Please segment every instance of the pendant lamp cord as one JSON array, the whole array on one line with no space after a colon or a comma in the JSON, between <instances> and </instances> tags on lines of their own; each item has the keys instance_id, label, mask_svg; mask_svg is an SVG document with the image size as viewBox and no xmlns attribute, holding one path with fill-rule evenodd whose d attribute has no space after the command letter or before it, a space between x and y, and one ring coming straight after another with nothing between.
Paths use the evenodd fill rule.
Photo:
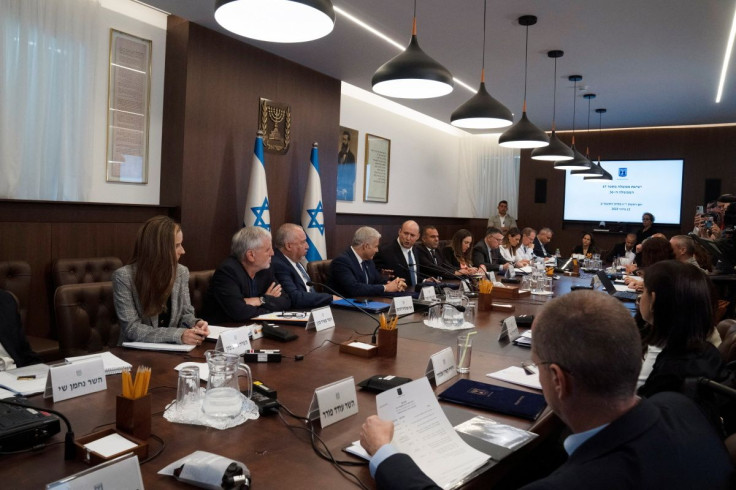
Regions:
<instances>
[{"instance_id":1,"label":"pendant lamp cord","mask_svg":"<svg viewBox=\"0 0 736 490\"><path fill-rule=\"evenodd\" d=\"M573 146L575 143L575 130L576 110L576 106L577 80L574 80L573 106L573 120L572 141Z\"/></svg>"},{"instance_id":2,"label":"pendant lamp cord","mask_svg":"<svg viewBox=\"0 0 736 490\"><path fill-rule=\"evenodd\" d=\"M601 150L600 152L601 147L601 143L602 123L602 116L603 112L599 112L599 133L598 137L599 151L598 159L600 164L601 157L600 156ZM601 109L601 111L605 110L606 109Z\"/></svg>"},{"instance_id":3,"label":"pendant lamp cord","mask_svg":"<svg viewBox=\"0 0 736 490\"><path fill-rule=\"evenodd\" d=\"M487 0L484 0L484 6L483 29L483 38L482 61L482 65L481 82L483 83L485 80L485 58L486 38L486 34Z\"/></svg>"},{"instance_id":4,"label":"pendant lamp cord","mask_svg":"<svg viewBox=\"0 0 736 490\"><path fill-rule=\"evenodd\" d=\"M527 87L527 81L528 59L528 35L529 27L527 24L526 28L526 32L525 53L525 76L524 93L524 97L523 112L526 112Z\"/></svg>"},{"instance_id":5,"label":"pendant lamp cord","mask_svg":"<svg viewBox=\"0 0 736 490\"><path fill-rule=\"evenodd\" d=\"M589 146L590 136L589 138L590 124L590 113L591 101L592 97L588 97L588 105L587 126L587 138L588 142L586 145L586 156L589 160L590 159Z\"/></svg>"},{"instance_id":6,"label":"pendant lamp cord","mask_svg":"<svg viewBox=\"0 0 736 490\"><path fill-rule=\"evenodd\" d=\"M553 94L553 111L552 130L553 132L556 128L555 129L556 109L556 92L557 70L557 59L555 56L554 61L554 80L553 87L554 85Z\"/></svg>"}]
</instances>

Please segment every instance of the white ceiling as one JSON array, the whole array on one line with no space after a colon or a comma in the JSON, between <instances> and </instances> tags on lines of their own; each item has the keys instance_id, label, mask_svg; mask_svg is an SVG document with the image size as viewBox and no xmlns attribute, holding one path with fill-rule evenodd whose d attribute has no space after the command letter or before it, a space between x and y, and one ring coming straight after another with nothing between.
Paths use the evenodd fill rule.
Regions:
<instances>
[{"instance_id":1,"label":"white ceiling","mask_svg":"<svg viewBox=\"0 0 736 490\"><path fill-rule=\"evenodd\" d=\"M537 15L539 23L529 28L528 117L542 129L550 129L552 114L553 61L545 55L549 49L562 49L566 54L558 60L557 129L572 128L572 84L566 76L581 74L583 90L578 91L576 128L586 129L588 102L580 96L588 91L598 95L591 102L591 128L598 128L598 116L593 110L604 106L603 127L633 127L736 122L736 66L731 68L721 104L714 103L727 39L734 16L735 0L488 0L486 63L486 85L491 94L520 116L523 98L524 27L518 25L518 17L525 14ZM451 71L454 76L476 89L480 81L483 9L483 0L419 0L417 6L418 41L424 50ZM338 14L334 31L323 39L300 44L277 44L238 39L369 91L373 71L399 51ZM332 4L364 21L405 46L410 40L413 6L412 0L334 0ZM165 11L237 38L219 27L213 18L214 0L142 0ZM450 114L473 94L458 84L450 95L435 99L395 101L448 123Z\"/></svg>"}]
</instances>

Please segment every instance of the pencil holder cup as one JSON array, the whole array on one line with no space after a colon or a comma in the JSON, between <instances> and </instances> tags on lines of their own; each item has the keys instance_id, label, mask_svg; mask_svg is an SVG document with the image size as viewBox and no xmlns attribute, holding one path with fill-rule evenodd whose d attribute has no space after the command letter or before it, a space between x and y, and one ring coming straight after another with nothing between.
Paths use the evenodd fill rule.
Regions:
<instances>
[{"instance_id":1,"label":"pencil holder cup","mask_svg":"<svg viewBox=\"0 0 736 490\"><path fill-rule=\"evenodd\" d=\"M149 394L137 399L131 399L118 395L116 401L116 428L121 431L130 434L139 439L146 440L150 437L151 431L151 396Z\"/></svg>"},{"instance_id":2,"label":"pencil holder cup","mask_svg":"<svg viewBox=\"0 0 736 490\"><path fill-rule=\"evenodd\" d=\"M493 301L491 293L478 293L478 311L492 311L492 301Z\"/></svg>"},{"instance_id":3,"label":"pencil holder cup","mask_svg":"<svg viewBox=\"0 0 736 490\"><path fill-rule=\"evenodd\" d=\"M396 357L397 353L397 337L398 339L397 329L388 330L384 329L378 329L377 346L377 355L380 357Z\"/></svg>"}]
</instances>

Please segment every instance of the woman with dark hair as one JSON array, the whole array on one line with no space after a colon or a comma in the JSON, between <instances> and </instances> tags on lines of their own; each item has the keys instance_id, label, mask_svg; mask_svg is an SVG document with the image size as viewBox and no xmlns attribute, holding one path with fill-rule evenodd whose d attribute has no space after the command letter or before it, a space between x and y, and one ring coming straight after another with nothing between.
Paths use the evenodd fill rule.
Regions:
<instances>
[{"instance_id":1,"label":"woman with dark hair","mask_svg":"<svg viewBox=\"0 0 736 490\"><path fill-rule=\"evenodd\" d=\"M453 236L450 246L445 247L443 251L443 255L445 259L450 265L458 270L460 274L464 275L477 273L479 269L473 266L472 259L472 245L473 241L471 232L466 229L459 229Z\"/></svg>"},{"instance_id":2,"label":"woman with dark hair","mask_svg":"<svg viewBox=\"0 0 736 490\"><path fill-rule=\"evenodd\" d=\"M518 260L516 256L521 240L521 231L515 227L509 230L502 240L499 250L502 257L508 262L516 263Z\"/></svg>"},{"instance_id":3,"label":"woman with dark hair","mask_svg":"<svg viewBox=\"0 0 736 490\"><path fill-rule=\"evenodd\" d=\"M581 236L581 244L577 246L573 249L573 254L579 254L589 258L594 254L599 252L595 244L593 236L590 232L583 232Z\"/></svg>"},{"instance_id":4,"label":"woman with dark hair","mask_svg":"<svg viewBox=\"0 0 736 490\"><path fill-rule=\"evenodd\" d=\"M643 287L642 275L644 276L647 268L652 265L665 260L673 260L675 257L670 242L663 236L658 235L647 238L641 246L641 258L638 262L639 265L633 264L627 267L627 271L631 274L623 280L629 287L638 291L642 291Z\"/></svg>"},{"instance_id":5,"label":"woman with dark hair","mask_svg":"<svg viewBox=\"0 0 736 490\"><path fill-rule=\"evenodd\" d=\"M139 229L132 257L129 264L115 271L112 277L115 307L121 329L119 343L126 341L136 341L166 343L178 343L199 345L209 333L207 322L195 317L188 290L189 270L178 263L180 256L184 254L182 229L172 219L165 216L157 216L148 220Z\"/></svg>"},{"instance_id":6,"label":"woman with dark hair","mask_svg":"<svg viewBox=\"0 0 736 490\"><path fill-rule=\"evenodd\" d=\"M644 278L644 289L640 299L639 312L651 329L643 339L648 345L661 349L645 382L637 392L643 396L650 396L662 391L682 391L685 378L696 377L717 378L723 366L722 358L717 348L707 341L713 330L713 311L712 286L707 276L698 268L673 260L664 260L648 266ZM711 408L703 400L698 400L707 412Z\"/></svg>"},{"instance_id":7,"label":"woman with dark hair","mask_svg":"<svg viewBox=\"0 0 736 490\"><path fill-rule=\"evenodd\" d=\"M653 214L648 212L644 212L642 216L642 229L637 231L637 244L640 244L646 239L658 232L654 227L655 218Z\"/></svg>"}]
</instances>

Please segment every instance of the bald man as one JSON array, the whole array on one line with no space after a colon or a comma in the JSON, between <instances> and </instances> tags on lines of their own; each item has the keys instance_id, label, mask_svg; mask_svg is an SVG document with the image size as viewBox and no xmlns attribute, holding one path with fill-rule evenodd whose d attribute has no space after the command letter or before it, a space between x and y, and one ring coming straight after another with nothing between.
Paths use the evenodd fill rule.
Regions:
<instances>
[{"instance_id":1,"label":"bald man","mask_svg":"<svg viewBox=\"0 0 736 490\"><path fill-rule=\"evenodd\" d=\"M397 277L403 278L407 285L408 290L413 291L415 287L423 282L422 276L419 276L416 253L414 246L420 236L420 229L418 224L413 220L403 222L399 230L397 239L382 246L374 258L376 266L379 270L390 271L390 275Z\"/></svg>"}]
</instances>

